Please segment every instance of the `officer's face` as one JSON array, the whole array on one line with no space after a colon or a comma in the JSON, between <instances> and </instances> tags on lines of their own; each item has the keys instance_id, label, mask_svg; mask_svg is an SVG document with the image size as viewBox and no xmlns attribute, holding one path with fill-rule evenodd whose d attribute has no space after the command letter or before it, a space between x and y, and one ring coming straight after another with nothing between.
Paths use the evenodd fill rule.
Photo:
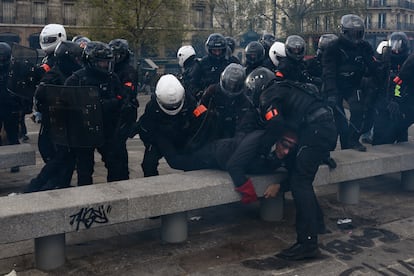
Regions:
<instances>
[{"instance_id":1,"label":"officer's face","mask_svg":"<svg viewBox=\"0 0 414 276\"><path fill-rule=\"evenodd\" d=\"M283 159L295 148L296 144L296 140L292 138L288 137L284 137L279 141L277 142L276 146L275 153L278 159Z\"/></svg>"},{"instance_id":2,"label":"officer's face","mask_svg":"<svg viewBox=\"0 0 414 276\"><path fill-rule=\"evenodd\" d=\"M220 56L222 53L222 49L212 49L211 52L214 56Z\"/></svg>"}]
</instances>

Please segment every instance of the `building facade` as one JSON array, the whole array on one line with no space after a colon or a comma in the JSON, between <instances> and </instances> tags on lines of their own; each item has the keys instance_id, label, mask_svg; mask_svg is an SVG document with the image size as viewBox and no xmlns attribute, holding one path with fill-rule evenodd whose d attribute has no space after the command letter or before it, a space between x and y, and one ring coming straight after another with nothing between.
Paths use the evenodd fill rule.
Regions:
<instances>
[{"instance_id":1,"label":"building facade","mask_svg":"<svg viewBox=\"0 0 414 276\"><path fill-rule=\"evenodd\" d=\"M43 27L47 24L54 23L76 28L77 23L76 20L75 0L0 0L0 41L15 42L27 47L39 48L38 36Z\"/></svg>"}]
</instances>

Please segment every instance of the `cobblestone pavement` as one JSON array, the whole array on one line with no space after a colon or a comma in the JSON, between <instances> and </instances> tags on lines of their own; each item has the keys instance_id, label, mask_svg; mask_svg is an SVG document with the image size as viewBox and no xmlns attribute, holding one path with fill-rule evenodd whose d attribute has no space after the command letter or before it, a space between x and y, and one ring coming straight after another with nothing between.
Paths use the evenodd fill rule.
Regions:
<instances>
[{"instance_id":1,"label":"cobblestone pavement","mask_svg":"<svg viewBox=\"0 0 414 276\"><path fill-rule=\"evenodd\" d=\"M337 202L334 185L316 189L324 212L327 225L331 233L320 236L321 254L316 259L298 262L288 262L275 258L274 254L292 244L295 238L294 223L295 216L293 203L288 194L285 212L285 219L280 222L266 222L259 220L258 204L244 205L236 203L189 212L189 237L186 242L179 244L165 244L160 241L159 219L145 220L124 224L92 229L67 235L67 263L55 271L45 272L33 268L33 241L26 241L0 246L0 275L8 273L14 269L19 275L278 275L414 275L414 203L413 199L414 193L402 191L399 186L399 175L394 174L361 181L361 199L358 205L345 205ZM0 170L0 194L4 196L20 191L28 181L38 173L42 165L39 155L36 166L22 167L20 172L13 174L6 170ZM131 178L142 177L140 166L143 150L143 146L139 139L131 139L128 143L130 162ZM96 175L94 180L97 184L105 182L105 170L97 155ZM352 224L344 229L338 227L337 219L352 218ZM161 175L173 172L163 161L160 167ZM29 132L36 133L36 126L28 122ZM29 142L35 144L36 136L31 134Z\"/></svg>"}]
</instances>

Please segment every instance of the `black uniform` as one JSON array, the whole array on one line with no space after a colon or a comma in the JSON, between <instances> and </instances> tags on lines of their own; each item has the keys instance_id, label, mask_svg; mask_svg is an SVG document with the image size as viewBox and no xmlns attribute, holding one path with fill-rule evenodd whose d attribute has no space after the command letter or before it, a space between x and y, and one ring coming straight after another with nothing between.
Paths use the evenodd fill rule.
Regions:
<instances>
[{"instance_id":1,"label":"black uniform","mask_svg":"<svg viewBox=\"0 0 414 276\"><path fill-rule=\"evenodd\" d=\"M380 111L382 111L376 119L374 127L374 134L373 145L407 141L407 131L414 121L414 94L412 91L414 87L414 82L412 73L414 70L414 54L411 54L403 64L396 78L391 82L388 100L387 106ZM390 103L397 105L391 111Z\"/></svg>"},{"instance_id":2,"label":"black uniform","mask_svg":"<svg viewBox=\"0 0 414 276\"><path fill-rule=\"evenodd\" d=\"M196 101L191 95L186 94L183 107L177 115L169 115L162 111L159 106L154 95L146 105L144 114L139 119L138 124L138 133L145 146L145 151L142 163L141 165L144 173L144 177L158 175L158 171L157 169L160 159L164 156L164 152L159 148L158 137L165 137L172 144L175 149L185 150L194 134L197 128L196 122L197 120L193 113L196 107Z\"/></svg>"},{"instance_id":3,"label":"black uniform","mask_svg":"<svg viewBox=\"0 0 414 276\"><path fill-rule=\"evenodd\" d=\"M137 119L137 112L139 105L137 98L138 75L137 71L134 67L129 64L129 58L123 61L115 64L114 71L119 78L123 88L124 92L122 94L127 98L123 100L125 103L121 119L122 123L119 127L119 130L121 137L119 146L122 152L122 159L124 163L128 164L128 155L126 143L128 137L133 126Z\"/></svg>"},{"instance_id":4,"label":"black uniform","mask_svg":"<svg viewBox=\"0 0 414 276\"><path fill-rule=\"evenodd\" d=\"M124 157L123 146L125 140L120 133L121 127L123 125L122 116L123 108L126 107L126 112L129 112L129 103L126 102L127 96L122 94L124 91L116 74L97 73L89 68L83 68L75 73L65 81L65 85L70 86L94 86L99 88L99 96L101 100L103 113L103 129L105 141L103 145L97 148L98 152L102 155L102 159L108 172L107 177L108 182L121 180L125 180L129 178L128 162ZM94 154L95 148L76 148L77 159L78 185L85 185L93 183L94 159Z\"/></svg>"},{"instance_id":5,"label":"black uniform","mask_svg":"<svg viewBox=\"0 0 414 276\"><path fill-rule=\"evenodd\" d=\"M20 102L18 97L12 93L12 92L8 87L9 78L10 78L8 69L5 71L0 71L0 130L2 125L7 134L8 143L12 145L15 144L19 144L18 135L19 114L20 108ZM2 143L6 144L5 142L1 141L0 146Z\"/></svg>"},{"instance_id":6,"label":"black uniform","mask_svg":"<svg viewBox=\"0 0 414 276\"><path fill-rule=\"evenodd\" d=\"M334 150L336 143L336 128L331 110L326 107L322 99L317 96L317 91L308 85L296 84L285 82L276 82L263 91L260 97L260 105L263 118L267 121L265 139L262 146L266 149L275 143L274 139L280 135L286 126L298 134L298 152L295 158L293 168L289 173L290 177L289 181L296 208L296 222L297 242L300 250L311 251L317 248L317 239L318 229L321 224L319 212L320 208L312 186L313 181L319 166L329 155L329 151ZM304 253L291 249L282 253L282 255L295 255Z\"/></svg>"},{"instance_id":7,"label":"black uniform","mask_svg":"<svg viewBox=\"0 0 414 276\"><path fill-rule=\"evenodd\" d=\"M184 62L183 67L183 71L181 75L180 74L179 79L186 91L194 95L198 92L196 87L193 87L194 83L192 79L194 76L194 71L197 67L198 65L197 64L200 60L194 56L191 56Z\"/></svg>"},{"instance_id":8,"label":"black uniform","mask_svg":"<svg viewBox=\"0 0 414 276\"><path fill-rule=\"evenodd\" d=\"M230 62L225 56L221 57L214 57L211 55L207 55L200 60L200 62L196 63L193 70L191 79L192 85L197 93L195 95L198 100L201 96L200 91L203 92L206 88L212 84L218 83L220 79L220 76L223 71L230 63Z\"/></svg>"},{"instance_id":9,"label":"black uniform","mask_svg":"<svg viewBox=\"0 0 414 276\"><path fill-rule=\"evenodd\" d=\"M342 149L355 148L365 150L359 142L360 135L364 132L363 127L364 121L364 113L367 109L364 106L363 95L361 87L361 82L364 75L372 76L376 76L376 66L372 48L369 43L363 40L355 44L341 36L337 40L332 42L324 51L322 60L323 68L324 94L326 94L328 101L332 102L334 112ZM349 126L347 121L342 103L344 99L348 102L350 109L351 116Z\"/></svg>"},{"instance_id":10,"label":"black uniform","mask_svg":"<svg viewBox=\"0 0 414 276\"><path fill-rule=\"evenodd\" d=\"M234 97L230 97L223 93L219 84L215 84L208 87L200 101L201 106L206 107L207 111L203 116L207 116L204 118L204 124L200 130L204 133L198 135L203 137L203 143L214 140L224 138L231 138L236 134L236 130L239 126L246 112L253 108L249 99L242 93Z\"/></svg>"},{"instance_id":11,"label":"black uniform","mask_svg":"<svg viewBox=\"0 0 414 276\"><path fill-rule=\"evenodd\" d=\"M407 101L405 100L401 101L400 97L394 95L398 84L394 82L395 78L400 75L402 67L408 57L408 53L396 55L392 53L390 47L384 49L383 54L378 56L377 59L380 63L381 80L382 81L378 89L379 92L377 96L376 107L376 112L373 135L373 144L377 145L382 144L407 141L408 139L408 128L404 129L398 129L396 122L401 121L402 117L400 113L399 103ZM391 109L393 104L396 104L398 108L395 110ZM409 70L410 61L406 66L404 70ZM392 115L391 112L395 112Z\"/></svg>"}]
</instances>

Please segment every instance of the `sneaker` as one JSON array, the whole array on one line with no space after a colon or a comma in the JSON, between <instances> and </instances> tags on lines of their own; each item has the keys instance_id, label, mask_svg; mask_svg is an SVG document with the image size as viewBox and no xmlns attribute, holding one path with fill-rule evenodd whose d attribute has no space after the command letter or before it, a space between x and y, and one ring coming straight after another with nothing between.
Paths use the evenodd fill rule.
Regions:
<instances>
[{"instance_id":1,"label":"sneaker","mask_svg":"<svg viewBox=\"0 0 414 276\"><path fill-rule=\"evenodd\" d=\"M295 243L294 245L287 249L281 251L280 253L276 254L276 257L278 257L285 260L301 260L311 258L315 258L320 252L317 244L309 243Z\"/></svg>"},{"instance_id":2,"label":"sneaker","mask_svg":"<svg viewBox=\"0 0 414 276\"><path fill-rule=\"evenodd\" d=\"M11 173L16 173L20 171L20 167L18 166L14 166L16 167L12 167L10 170Z\"/></svg>"},{"instance_id":3,"label":"sneaker","mask_svg":"<svg viewBox=\"0 0 414 276\"><path fill-rule=\"evenodd\" d=\"M361 152L366 152L367 150L367 148L358 141L350 145L350 148Z\"/></svg>"}]
</instances>

